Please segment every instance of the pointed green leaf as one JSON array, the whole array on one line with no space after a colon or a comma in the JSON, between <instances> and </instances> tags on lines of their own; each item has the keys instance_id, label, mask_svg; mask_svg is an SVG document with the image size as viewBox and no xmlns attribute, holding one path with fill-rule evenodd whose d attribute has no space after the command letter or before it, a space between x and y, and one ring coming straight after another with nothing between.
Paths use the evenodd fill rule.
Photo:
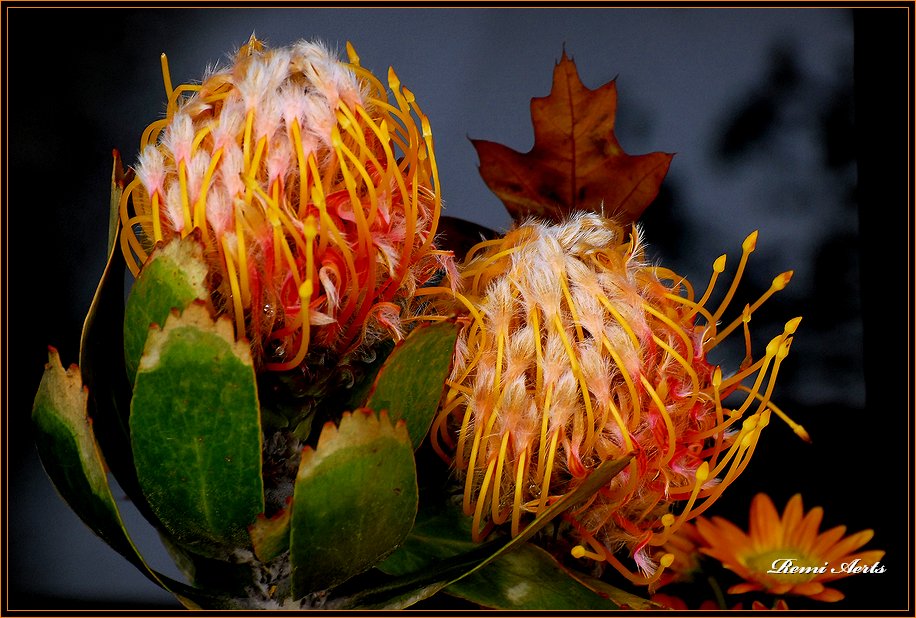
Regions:
<instances>
[{"instance_id":1,"label":"pointed green leaf","mask_svg":"<svg viewBox=\"0 0 916 618\"><path fill-rule=\"evenodd\" d=\"M178 241L174 241L158 247L152 254L134 283L127 301L124 317L124 353L128 377L133 381L152 324L163 325L172 309L182 310L196 300L206 300L209 296L205 283L208 268L203 257L203 248L198 233L193 233Z\"/></svg>"},{"instance_id":2,"label":"pointed green leaf","mask_svg":"<svg viewBox=\"0 0 916 618\"><path fill-rule=\"evenodd\" d=\"M35 442L44 467L60 495L88 527L156 584L174 593L184 603L213 605L217 600L210 595L194 590L155 571L148 566L129 537L109 485L103 460L93 433L93 424L86 412L87 394L76 365L64 370L56 350L50 347L49 360L33 404L32 417L35 429Z\"/></svg>"},{"instance_id":3,"label":"pointed green leaf","mask_svg":"<svg viewBox=\"0 0 916 618\"><path fill-rule=\"evenodd\" d=\"M371 410L387 410L392 420L405 419L414 449L420 446L427 433L437 410L446 381L451 369L452 359L460 326L454 322L446 321L418 327L405 339L397 345L379 372L376 382L366 404Z\"/></svg>"},{"instance_id":4,"label":"pointed green leaf","mask_svg":"<svg viewBox=\"0 0 916 618\"><path fill-rule=\"evenodd\" d=\"M468 576L448 586L445 592L492 609L522 609L537 610L560 609L616 609L615 604L577 581L545 551L529 544L525 544ZM421 571L447 558L473 551L478 545L471 540L471 519L456 509L445 509L418 521L402 548L378 567L386 573L401 574Z\"/></svg>"},{"instance_id":5,"label":"pointed green leaf","mask_svg":"<svg viewBox=\"0 0 916 618\"><path fill-rule=\"evenodd\" d=\"M491 609L520 610L602 610L618 609L618 605L585 586L575 579L546 551L530 544L526 544L503 556L491 564L448 587L445 592Z\"/></svg>"},{"instance_id":6,"label":"pointed green leaf","mask_svg":"<svg viewBox=\"0 0 916 618\"><path fill-rule=\"evenodd\" d=\"M125 369L123 348L124 284L125 265L123 255L119 248L113 246L101 279L84 322L80 345L80 365L83 381L89 390L88 411L94 422L93 429L106 460L118 482L144 514L148 514L136 478L130 446L128 422L131 392Z\"/></svg>"},{"instance_id":7,"label":"pointed green leaf","mask_svg":"<svg viewBox=\"0 0 916 618\"><path fill-rule=\"evenodd\" d=\"M294 492L290 540L293 596L298 599L308 592L330 588L373 566L397 548L411 530L417 509L418 494L414 456L404 423L393 425L384 411L378 417L368 409L343 414L339 428L328 422L323 429L316 448L304 448Z\"/></svg>"},{"instance_id":8,"label":"pointed green leaf","mask_svg":"<svg viewBox=\"0 0 916 618\"><path fill-rule=\"evenodd\" d=\"M368 609L402 609L439 591L473 574L499 558L520 547L549 522L566 510L588 498L605 485L628 464L632 456L628 455L618 460L604 462L594 469L585 481L574 490L552 504L535 518L519 535L507 541L497 539L468 551L444 558L434 553L425 555L422 549L411 557L411 552L416 552L416 546L412 549L408 540L404 547L378 566L383 572L399 575L395 580L374 588L364 590L338 600L336 608L343 609L359 608ZM452 534L438 534L424 542L435 547L445 547L456 542L450 551L462 551L463 541ZM417 564L426 564L425 568L417 569Z\"/></svg>"},{"instance_id":9,"label":"pointed green leaf","mask_svg":"<svg viewBox=\"0 0 916 618\"><path fill-rule=\"evenodd\" d=\"M577 572L570 572L570 575L580 582L586 587L616 603L621 609L638 610L667 610L669 608L645 598L616 587L596 578Z\"/></svg>"},{"instance_id":10,"label":"pointed green leaf","mask_svg":"<svg viewBox=\"0 0 916 618\"><path fill-rule=\"evenodd\" d=\"M255 376L248 345L234 340L233 327L226 316L214 322L203 303L193 303L182 313L172 312L162 329L152 328L137 373L130 419L131 437L139 483L153 511L177 541L204 555L218 555L250 544L247 528L264 509L263 484L261 474L261 437Z\"/></svg>"}]
</instances>

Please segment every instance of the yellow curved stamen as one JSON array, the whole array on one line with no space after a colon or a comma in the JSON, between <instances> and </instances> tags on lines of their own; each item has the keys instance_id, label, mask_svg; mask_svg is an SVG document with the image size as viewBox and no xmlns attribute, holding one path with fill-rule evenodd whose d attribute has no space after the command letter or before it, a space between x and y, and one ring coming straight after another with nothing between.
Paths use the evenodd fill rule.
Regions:
<instances>
[{"instance_id":1,"label":"yellow curved stamen","mask_svg":"<svg viewBox=\"0 0 916 618\"><path fill-rule=\"evenodd\" d=\"M434 205L429 230L423 243L419 251L419 255L423 255L431 246L437 230L441 211L441 191L438 168L436 160L431 128L427 117L423 115L419 107L415 105L421 122L421 127L426 149L427 160L429 164L431 174Z\"/></svg>"},{"instance_id":2,"label":"yellow curved stamen","mask_svg":"<svg viewBox=\"0 0 916 618\"><path fill-rule=\"evenodd\" d=\"M135 176L127 186L125 187L120 196L118 208L119 210L119 217L122 222L127 221L130 217L128 208L129 200L133 192L140 184L140 178ZM124 229L125 231L129 229L125 225Z\"/></svg>"},{"instance_id":3,"label":"yellow curved stamen","mask_svg":"<svg viewBox=\"0 0 916 618\"><path fill-rule=\"evenodd\" d=\"M635 430L641 419L641 413L640 398L636 389L634 381L629 372L626 368L619 354L614 348L606 335L602 333L601 336L602 345L609 354L616 365L623 378L629 394L631 403L630 410L631 411L629 429L631 431Z\"/></svg>"},{"instance_id":4,"label":"yellow curved stamen","mask_svg":"<svg viewBox=\"0 0 916 618\"><path fill-rule=\"evenodd\" d=\"M583 330L580 319L571 295L566 279L566 273L562 271L556 273L560 283L561 289L571 316L575 331L579 341L583 341L585 339Z\"/></svg>"},{"instance_id":5,"label":"yellow curved stamen","mask_svg":"<svg viewBox=\"0 0 916 618\"><path fill-rule=\"evenodd\" d=\"M481 532L480 525L484 508L486 505L486 499L495 464L495 459L491 459L488 464L478 497L474 514L472 526L472 539L476 542L481 541Z\"/></svg>"},{"instance_id":6,"label":"yellow curved stamen","mask_svg":"<svg viewBox=\"0 0 916 618\"><path fill-rule=\"evenodd\" d=\"M322 229L326 229L344 259L349 277L351 294L357 294L358 288L357 273L353 254L348 244L334 223L327 211L324 192L319 179L321 178L314 155L310 154L307 159L312 178L311 196L312 202L319 211L319 219Z\"/></svg>"},{"instance_id":7,"label":"yellow curved stamen","mask_svg":"<svg viewBox=\"0 0 916 618\"><path fill-rule=\"evenodd\" d=\"M465 485L463 500L463 509L466 515L472 514L473 510L473 506L477 504L476 501L472 503L471 499L473 487L473 483L476 471L477 460L479 445L482 433L479 431L475 431L468 463L467 472L467 477Z\"/></svg>"},{"instance_id":8,"label":"yellow curved stamen","mask_svg":"<svg viewBox=\"0 0 916 618\"><path fill-rule=\"evenodd\" d=\"M251 163L246 172L246 176L250 178L256 178L260 170L261 160L265 151L267 143L267 136L262 136L256 144L254 154Z\"/></svg>"},{"instance_id":9,"label":"yellow curved stamen","mask_svg":"<svg viewBox=\"0 0 916 618\"><path fill-rule=\"evenodd\" d=\"M337 136L336 142L332 136L332 140L336 149L344 154L346 158L350 160L363 181L364 185L369 193L369 213L363 213L361 208L359 208L361 214L365 219L367 231L376 215L378 204L378 197L376 188L364 165L359 159L346 145L340 137L340 133L335 126L335 131L331 134ZM350 171L345 165L343 159L341 159L341 170L344 174L345 180L348 173L353 180L355 187L355 178ZM358 206L354 203L354 210Z\"/></svg>"},{"instance_id":10,"label":"yellow curved stamen","mask_svg":"<svg viewBox=\"0 0 916 618\"><path fill-rule=\"evenodd\" d=\"M548 439L548 435L550 415L550 409L552 404L553 388L554 384L552 382L547 384L547 388L544 399L543 410L541 416L541 423L539 443L538 454L537 477L541 478L544 474L544 469Z\"/></svg>"},{"instance_id":11,"label":"yellow curved stamen","mask_svg":"<svg viewBox=\"0 0 916 618\"><path fill-rule=\"evenodd\" d=\"M173 90L171 95L168 100L166 108L171 110L168 114L170 119L178 107L178 99L181 94L185 92L195 92L200 90L200 85L185 84L181 84Z\"/></svg>"},{"instance_id":12,"label":"yellow curved stamen","mask_svg":"<svg viewBox=\"0 0 916 618\"><path fill-rule=\"evenodd\" d=\"M140 241L133 231L133 227L136 223L142 225L149 222L148 215L139 215L130 219L124 224L125 230L131 230L127 236L127 240L131 249L137 257L138 262L141 266L148 260L148 255L144 250Z\"/></svg>"},{"instance_id":13,"label":"yellow curved stamen","mask_svg":"<svg viewBox=\"0 0 916 618\"><path fill-rule=\"evenodd\" d=\"M665 466L668 464L673 456L675 448L675 434L674 427L669 414L664 404L653 386L644 375L640 375L640 380L661 414L667 430L668 440L668 449L660 465Z\"/></svg>"},{"instance_id":14,"label":"yellow curved stamen","mask_svg":"<svg viewBox=\"0 0 916 618\"><path fill-rule=\"evenodd\" d=\"M774 278L768 290L756 301L748 308L747 313L748 317L752 314L767 300L775 293L784 289L791 279L794 271L787 271ZM740 324L744 321L744 314L742 314L716 335L708 349L712 349L717 345L735 329Z\"/></svg>"},{"instance_id":15,"label":"yellow curved stamen","mask_svg":"<svg viewBox=\"0 0 916 618\"><path fill-rule=\"evenodd\" d=\"M446 422L451 414L464 400L456 397L445 406L443 408L436 417L430 431L430 440L432 448L441 459L446 462L450 462L451 458L447 454L440 444L440 439L445 440L447 444L451 447L449 434Z\"/></svg>"},{"instance_id":16,"label":"yellow curved stamen","mask_svg":"<svg viewBox=\"0 0 916 618\"><path fill-rule=\"evenodd\" d=\"M240 294L238 279L232 257L232 253L229 247L227 238L224 235L221 239L223 250L223 254L228 276L233 306L234 315L236 327L236 337L241 338L245 336L244 315Z\"/></svg>"},{"instance_id":17,"label":"yellow curved stamen","mask_svg":"<svg viewBox=\"0 0 916 618\"><path fill-rule=\"evenodd\" d=\"M171 101L173 91L167 57L163 52L160 56L161 71L163 79L167 101ZM170 106L167 111L167 120L170 119L174 111Z\"/></svg>"},{"instance_id":18,"label":"yellow curved stamen","mask_svg":"<svg viewBox=\"0 0 916 618\"><path fill-rule=\"evenodd\" d=\"M161 226L161 217L159 201L159 192L155 191L151 199L151 205L153 229L153 234L154 242L156 243L160 242L163 238Z\"/></svg>"},{"instance_id":19,"label":"yellow curved stamen","mask_svg":"<svg viewBox=\"0 0 916 618\"><path fill-rule=\"evenodd\" d=\"M586 413L586 431L585 446L586 450L590 449L594 443L595 421L594 414L591 403L591 399L586 381L577 357L567 336L559 314L554 314L554 325L558 334L560 337L570 362L570 368L577 380L582 400L584 404ZM618 421L622 433L626 434L626 428L618 414Z\"/></svg>"},{"instance_id":20,"label":"yellow curved stamen","mask_svg":"<svg viewBox=\"0 0 916 618\"><path fill-rule=\"evenodd\" d=\"M681 326L665 315L647 303L642 303L643 308L649 313L667 325L684 344L687 352L685 357L692 359L694 358L694 349L691 339Z\"/></svg>"},{"instance_id":21,"label":"yellow curved stamen","mask_svg":"<svg viewBox=\"0 0 916 618\"><path fill-rule=\"evenodd\" d=\"M691 380L691 394L686 409L691 409L699 397L700 389L698 376L693 366L689 363L672 347L653 334L653 339L658 346L662 348L680 364Z\"/></svg>"},{"instance_id":22,"label":"yellow curved stamen","mask_svg":"<svg viewBox=\"0 0 916 618\"><path fill-rule=\"evenodd\" d=\"M249 171L250 166L251 144L253 124L254 114L254 108L248 110L246 117L242 147L243 147L243 173L247 175Z\"/></svg>"},{"instance_id":23,"label":"yellow curved stamen","mask_svg":"<svg viewBox=\"0 0 916 618\"><path fill-rule=\"evenodd\" d=\"M465 408L465 412L463 416L460 430L458 434L458 440L455 455L455 465L457 470L465 470L467 466L464 461L464 457L466 442L468 435L469 422L472 415L471 405L469 403ZM466 499L469 504L468 489L466 486ZM466 508L464 512L469 513L469 509Z\"/></svg>"},{"instance_id":24,"label":"yellow curved stamen","mask_svg":"<svg viewBox=\"0 0 916 618\"><path fill-rule=\"evenodd\" d=\"M520 529L521 505L521 501L524 485L525 473L527 469L527 447L522 450L516 464L516 468L511 527L511 535L514 537L518 536Z\"/></svg>"},{"instance_id":25,"label":"yellow curved stamen","mask_svg":"<svg viewBox=\"0 0 916 618\"><path fill-rule=\"evenodd\" d=\"M554 464L554 460L557 448L560 428L558 427L553 431L547 455L547 460L543 476L541 487L541 493L536 513L542 513L546 507Z\"/></svg>"},{"instance_id":26,"label":"yellow curved stamen","mask_svg":"<svg viewBox=\"0 0 916 618\"><path fill-rule=\"evenodd\" d=\"M377 92L378 96L384 96L385 90L381 83L371 72L360 66L358 55L349 40L346 44L346 50L351 68L357 75L370 82Z\"/></svg>"},{"instance_id":27,"label":"yellow curved stamen","mask_svg":"<svg viewBox=\"0 0 916 618\"><path fill-rule=\"evenodd\" d=\"M141 137L140 144L140 153L151 143L155 142L162 129L167 126L170 118L165 118L153 122L146 127Z\"/></svg>"},{"instance_id":28,"label":"yellow curved stamen","mask_svg":"<svg viewBox=\"0 0 916 618\"><path fill-rule=\"evenodd\" d=\"M532 331L535 346L536 358L535 366L536 368L535 392L540 392L543 388L543 355L540 329L538 315L538 309L533 305L530 311L528 320Z\"/></svg>"},{"instance_id":29,"label":"yellow curved stamen","mask_svg":"<svg viewBox=\"0 0 916 618\"><path fill-rule=\"evenodd\" d=\"M296 153L298 171L299 175L299 206L297 211L298 217L303 218L306 213L309 198L308 191L308 178L309 166L307 162L301 138L301 130L298 119L293 119L289 126L295 153ZM323 253L327 242L323 234L319 240L319 252ZM318 218L324 226L323 217Z\"/></svg>"},{"instance_id":30,"label":"yellow curved stamen","mask_svg":"<svg viewBox=\"0 0 916 618\"><path fill-rule=\"evenodd\" d=\"M709 465L708 461L703 461L697 469L695 475L695 480L690 497L680 514L673 522L666 526L664 531L659 535L655 535L650 539L649 544L655 546L660 546L666 543L677 530L687 521L691 518L690 513L699 495L701 488L706 481L709 475Z\"/></svg>"},{"instance_id":31,"label":"yellow curved stamen","mask_svg":"<svg viewBox=\"0 0 916 618\"><path fill-rule=\"evenodd\" d=\"M120 247L125 259L126 264L132 275L135 279L139 274L140 268L135 259L130 249L129 235L133 233L124 228L120 236Z\"/></svg>"},{"instance_id":32,"label":"yellow curved stamen","mask_svg":"<svg viewBox=\"0 0 916 618\"><path fill-rule=\"evenodd\" d=\"M754 230L742 243L742 254L735 275L727 292L724 298L713 315L713 323L718 322L730 303L737 289L744 271L750 254L755 250L758 235L758 231Z\"/></svg>"},{"instance_id":33,"label":"yellow curved stamen","mask_svg":"<svg viewBox=\"0 0 916 618\"><path fill-rule=\"evenodd\" d=\"M212 154L213 155L204 176L201 187L199 196L194 207L194 227L202 229L204 242L207 242L209 238L209 231L205 223L205 214L206 198L213 175L222 155L222 147Z\"/></svg>"},{"instance_id":34,"label":"yellow curved stamen","mask_svg":"<svg viewBox=\"0 0 916 618\"><path fill-rule=\"evenodd\" d=\"M304 224L304 230L306 249L306 280L297 288L300 301L300 309L302 334L300 338L300 344L293 359L287 362L267 364L268 369L278 371L284 371L292 369L300 365L305 358L309 348L311 327L310 316L310 305L313 292L313 285L312 272L314 268L314 255L313 248L317 230L313 217L308 217Z\"/></svg>"},{"instance_id":35,"label":"yellow curved stamen","mask_svg":"<svg viewBox=\"0 0 916 618\"><path fill-rule=\"evenodd\" d=\"M681 296L670 293L664 294L664 298L686 306L690 310L681 321L681 322L686 325L690 323L690 319L695 315L699 313L704 319L708 325L712 319L712 315L703 307Z\"/></svg>"},{"instance_id":36,"label":"yellow curved stamen","mask_svg":"<svg viewBox=\"0 0 916 618\"><path fill-rule=\"evenodd\" d=\"M192 229L192 220L190 208L190 203L187 184L187 169L186 162L183 160L179 162L178 170L178 174L182 211L184 225L181 234L183 239Z\"/></svg>"},{"instance_id":37,"label":"yellow curved stamen","mask_svg":"<svg viewBox=\"0 0 916 618\"><path fill-rule=\"evenodd\" d=\"M497 460L494 478L493 493L491 504L491 517L494 523L499 525L505 522L509 514L509 511L501 511L500 506L500 493L503 470L506 458L509 434L507 430L503 435Z\"/></svg>"},{"instance_id":38,"label":"yellow curved stamen","mask_svg":"<svg viewBox=\"0 0 916 618\"><path fill-rule=\"evenodd\" d=\"M674 555L669 553L664 554L661 559L658 567L652 576L644 576L630 571L615 557L609 552L604 552L604 559L614 567L620 574L631 582L637 585L648 585L658 581L665 569L671 566L674 560Z\"/></svg>"},{"instance_id":39,"label":"yellow curved stamen","mask_svg":"<svg viewBox=\"0 0 916 618\"><path fill-rule=\"evenodd\" d=\"M200 144L207 135L211 132L212 128L212 124L207 124L197 131L191 145L191 153L192 157L197 150Z\"/></svg>"},{"instance_id":40,"label":"yellow curved stamen","mask_svg":"<svg viewBox=\"0 0 916 618\"><path fill-rule=\"evenodd\" d=\"M676 290L680 287L684 288L687 300L692 302L694 298L694 291L692 286L688 280L684 277L666 267L656 266L651 269L654 275L661 281L671 281L670 290Z\"/></svg>"},{"instance_id":41,"label":"yellow curved stamen","mask_svg":"<svg viewBox=\"0 0 916 618\"><path fill-rule=\"evenodd\" d=\"M248 278L248 261L247 252L245 248L245 238L243 218L242 213L238 204L235 204L235 227L237 242L240 294L242 303L247 306L250 302L250 292Z\"/></svg>"},{"instance_id":42,"label":"yellow curved stamen","mask_svg":"<svg viewBox=\"0 0 916 618\"><path fill-rule=\"evenodd\" d=\"M640 343L635 333L629 324L612 304L608 298L603 294L599 293L597 297L598 300L613 317L624 330L633 345L634 349L640 349Z\"/></svg>"}]
</instances>

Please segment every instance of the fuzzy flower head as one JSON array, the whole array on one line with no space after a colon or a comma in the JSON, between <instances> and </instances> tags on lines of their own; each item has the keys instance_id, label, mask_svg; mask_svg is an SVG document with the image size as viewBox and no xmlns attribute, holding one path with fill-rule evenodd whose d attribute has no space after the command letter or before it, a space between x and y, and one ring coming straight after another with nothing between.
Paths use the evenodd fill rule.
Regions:
<instances>
[{"instance_id":1,"label":"fuzzy flower head","mask_svg":"<svg viewBox=\"0 0 916 618\"><path fill-rule=\"evenodd\" d=\"M122 248L132 272L137 275L154 246L196 233L202 238L209 267L208 282L216 309L233 317L238 337L248 337L261 364L271 370L290 370L302 364L311 345L338 356L385 336L399 337L401 316L415 289L435 274L446 255L432 246L441 206L431 130L411 92L402 87L393 70L389 70L390 101L384 85L363 67L349 45L349 63L341 62L321 44L302 41L292 46L270 50L254 37L237 52L232 66L209 72L201 84L172 87L163 55L163 71L168 99L166 118L150 124L142 137L135 179L125 189L121 203Z\"/></svg>"},{"instance_id":2,"label":"fuzzy flower head","mask_svg":"<svg viewBox=\"0 0 916 618\"><path fill-rule=\"evenodd\" d=\"M846 537L846 526L838 526L824 532L819 531L824 509L817 507L805 513L801 494L791 497L781 517L768 495L760 493L751 502L749 529L747 533L720 517L697 519L697 529L705 542L702 552L718 560L745 580L729 589L730 595L762 590L773 595L799 595L826 602L835 602L845 598L842 592L824 585L864 570L883 569L878 562L884 557L884 551L860 549L873 538L873 530L864 530Z\"/></svg>"},{"instance_id":3,"label":"fuzzy flower head","mask_svg":"<svg viewBox=\"0 0 916 618\"><path fill-rule=\"evenodd\" d=\"M645 263L638 228L626 229L597 214L580 213L560 224L524 223L500 239L479 243L469 254L462 271L463 293L458 296L472 316L461 336L449 390L433 428L433 445L464 480L463 510L473 517L474 536L483 537L492 525L507 523L517 535L530 517L577 488L599 463L633 454L627 467L588 501L564 515L573 536L572 555L608 562L636 582L653 582L661 573L651 556L686 522L707 509L746 467L771 413L781 414L770 401L779 368L787 354L799 319L792 319L758 359L752 357L748 327L751 314L775 291L784 287L792 273L778 275L771 289L732 321L720 327L757 237L755 232L745 242L735 278L716 307L709 302L719 275L724 271L725 255L716 261L708 288L698 299L688 282L669 270ZM708 352L734 331L743 332L748 346L743 364L729 375L707 361ZM626 547L639 570L633 573L614 554ZM668 567L675 556L664 554L659 563Z\"/></svg>"}]
</instances>

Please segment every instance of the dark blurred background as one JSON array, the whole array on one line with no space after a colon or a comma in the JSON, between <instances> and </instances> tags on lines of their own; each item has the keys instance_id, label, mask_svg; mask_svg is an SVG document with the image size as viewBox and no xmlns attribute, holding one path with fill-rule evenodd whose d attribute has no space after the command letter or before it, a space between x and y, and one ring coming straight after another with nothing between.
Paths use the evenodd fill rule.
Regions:
<instances>
[{"instance_id":1,"label":"dark blurred background","mask_svg":"<svg viewBox=\"0 0 916 618\"><path fill-rule=\"evenodd\" d=\"M174 84L200 79L205 66L224 60L253 33L275 46L315 37L340 47L352 40L366 66L382 77L392 64L432 121L447 214L505 230L510 218L478 176L476 155L467 137L494 140L525 152L533 143L528 101L549 91L553 66L564 49L574 58L584 83L593 89L617 76L619 99L616 134L627 153L677 152L660 196L643 220L652 255L703 288L714 258L727 251L733 269L743 238L757 228L761 236L746 281L749 297L767 288L774 274L794 268L795 278L752 322L760 348L790 317L805 315L776 389L776 402L811 432L813 444L804 443L774 417L748 469L712 510L744 527L751 496L767 491L780 509L794 492L803 493L806 507L825 506L824 527L874 528L872 547L886 549L886 574L853 576L837 584L848 598L834 607L789 599L790 606L830 609L885 609L913 607L907 585L912 579L908 382L907 237L909 225L907 106L907 12L903 9L579 9L38 9L6 7L6 221L6 469L7 609L179 607L91 533L54 493L32 446L28 415L50 343L59 349L65 364L77 361L80 327L104 264L112 147L132 163L143 127L165 112L159 53L167 52ZM124 502L131 531L155 568L177 574L154 535Z\"/></svg>"}]
</instances>

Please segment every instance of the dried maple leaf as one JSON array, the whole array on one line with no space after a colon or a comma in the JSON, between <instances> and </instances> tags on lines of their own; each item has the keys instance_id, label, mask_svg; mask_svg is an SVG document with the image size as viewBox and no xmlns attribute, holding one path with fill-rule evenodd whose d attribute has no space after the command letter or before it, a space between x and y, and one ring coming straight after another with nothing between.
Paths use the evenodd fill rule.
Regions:
<instances>
[{"instance_id":1,"label":"dried maple leaf","mask_svg":"<svg viewBox=\"0 0 916 618\"><path fill-rule=\"evenodd\" d=\"M614 134L617 95L615 82L611 81L595 90L585 87L578 74L575 64L564 51L561 60L555 66L551 91L547 97L533 98L531 104L535 141L533 149L524 155L501 144L482 140L471 140L478 153L481 175L491 190L503 201L514 220L519 221L531 216L557 221L578 210L601 212L623 223L635 222L656 196L674 155L660 152L636 156L629 155L622 150Z\"/></svg>"}]
</instances>

